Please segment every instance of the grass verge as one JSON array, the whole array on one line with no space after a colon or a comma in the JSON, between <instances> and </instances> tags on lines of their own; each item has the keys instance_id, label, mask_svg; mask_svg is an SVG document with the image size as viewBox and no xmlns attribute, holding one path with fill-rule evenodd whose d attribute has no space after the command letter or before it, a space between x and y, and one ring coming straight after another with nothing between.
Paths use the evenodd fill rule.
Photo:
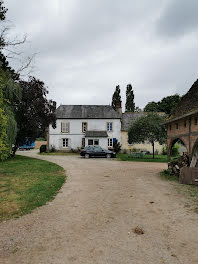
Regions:
<instances>
[{"instance_id":1,"label":"grass verge","mask_svg":"<svg viewBox=\"0 0 198 264\"><path fill-rule=\"evenodd\" d=\"M129 157L129 155L127 154L117 154L117 159L121 161L129 161L146 162L160 162L167 163L168 161L168 160L166 155L155 155L155 156L154 160L152 155L146 155L142 158L137 158Z\"/></svg>"},{"instance_id":2,"label":"grass verge","mask_svg":"<svg viewBox=\"0 0 198 264\"><path fill-rule=\"evenodd\" d=\"M13 158L0 163L0 221L18 217L31 212L34 209L45 204L49 201L53 199L65 181L66 176L65 175L64 169L57 165L50 162L30 158L17 155Z\"/></svg>"},{"instance_id":3,"label":"grass verge","mask_svg":"<svg viewBox=\"0 0 198 264\"><path fill-rule=\"evenodd\" d=\"M167 180L168 181L174 182L174 185L178 192L187 197L189 201L189 203L184 206L188 207L192 207L195 212L198 213L198 186L194 185L179 184L179 180L177 176L171 175L170 174L169 170L165 170L161 172L160 175L163 180Z\"/></svg>"}]
</instances>

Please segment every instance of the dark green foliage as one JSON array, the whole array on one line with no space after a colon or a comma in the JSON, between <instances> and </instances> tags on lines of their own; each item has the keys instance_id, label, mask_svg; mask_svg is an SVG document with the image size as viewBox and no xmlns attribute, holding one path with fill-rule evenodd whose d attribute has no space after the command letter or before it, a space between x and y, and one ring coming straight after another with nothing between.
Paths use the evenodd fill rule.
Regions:
<instances>
[{"instance_id":1,"label":"dark green foliage","mask_svg":"<svg viewBox=\"0 0 198 264\"><path fill-rule=\"evenodd\" d=\"M6 17L5 17L7 10L4 6L3 7L4 1L2 0L0 2L0 19L1 21L5 20Z\"/></svg>"},{"instance_id":2,"label":"dark green foliage","mask_svg":"<svg viewBox=\"0 0 198 264\"><path fill-rule=\"evenodd\" d=\"M3 0L0 0L0 21L4 21L6 19L6 15L7 9L3 6L4 2ZM3 39L3 34L1 34L0 39L0 49L1 49L5 46L4 37Z\"/></svg>"},{"instance_id":3,"label":"dark green foliage","mask_svg":"<svg viewBox=\"0 0 198 264\"><path fill-rule=\"evenodd\" d=\"M145 106L144 111L145 112L159 112L159 107L158 103L157 103L153 101L151 102L150 102Z\"/></svg>"},{"instance_id":4,"label":"dark green foliage","mask_svg":"<svg viewBox=\"0 0 198 264\"><path fill-rule=\"evenodd\" d=\"M17 125L14 114L11 108L12 107L6 107L5 112L5 113L7 117L7 128L8 144L11 148L14 143L15 145L15 141L17 133Z\"/></svg>"},{"instance_id":5,"label":"dark green foliage","mask_svg":"<svg viewBox=\"0 0 198 264\"><path fill-rule=\"evenodd\" d=\"M121 149L121 146L117 139L116 139L113 144L114 152L119 153Z\"/></svg>"},{"instance_id":6,"label":"dark green foliage","mask_svg":"<svg viewBox=\"0 0 198 264\"><path fill-rule=\"evenodd\" d=\"M16 118L18 126L18 131L16 141L16 145L23 145L25 138L32 142L35 141L36 138L41 137L45 134L45 131L51 122L55 128L55 113L56 107L53 101L47 99L48 92L43 82L33 77L29 77L29 81L20 81L20 85L22 90L22 97L20 102L16 108Z\"/></svg>"},{"instance_id":7,"label":"dark green foliage","mask_svg":"<svg viewBox=\"0 0 198 264\"><path fill-rule=\"evenodd\" d=\"M173 157L179 156L179 145L178 144L174 144L174 145L171 149L171 156L175 156Z\"/></svg>"},{"instance_id":8,"label":"dark green foliage","mask_svg":"<svg viewBox=\"0 0 198 264\"><path fill-rule=\"evenodd\" d=\"M134 112L135 110L134 95L133 88L132 90L132 85L130 84L128 84L126 90L126 99L125 110L127 111Z\"/></svg>"},{"instance_id":9,"label":"dark green foliage","mask_svg":"<svg viewBox=\"0 0 198 264\"><path fill-rule=\"evenodd\" d=\"M152 144L153 150L153 159L154 157L154 144L155 142L159 142L160 144L164 144L166 141L166 131L164 125L163 127L164 117L159 115L156 113L151 113L146 116L142 117L135 122L134 123L129 129L128 136L128 140L130 144L139 143L144 143L149 142Z\"/></svg>"},{"instance_id":10,"label":"dark green foliage","mask_svg":"<svg viewBox=\"0 0 198 264\"><path fill-rule=\"evenodd\" d=\"M180 101L181 99L180 95L176 94L175 95L164 97L161 101L157 102L154 102L154 101L147 104L144 109L145 112L164 112L169 115L173 111Z\"/></svg>"},{"instance_id":11,"label":"dark green foliage","mask_svg":"<svg viewBox=\"0 0 198 264\"><path fill-rule=\"evenodd\" d=\"M0 52L0 68L5 72L9 72L10 76L11 75L10 77L15 81L19 80L20 75L13 70L15 69L12 69L9 65L9 63L6 58L2 52Z\"/></svg>"},{"instance_id":12,"label":"dark green foliage","mask_svg":"<svg viewBox=\"0 0 198 264\"><path fill-rule=\"evenodd\" d=\"M41 145L40 148L40 153L42 153L46 152L47 146L45 145Z\"/></svg>"},{"instance_id":13,"label":"dark green foliage","mask_svg":"<svg viewBox=\"0 0 198 264\"><path fill-rule=\"evenodd\" d=\"M120 91L120 87L121 86L117 85L114 93L112 97L112 106L114 110L116 110L116 106L118 105L121 100Z\"/></svg>"}]
</instances>

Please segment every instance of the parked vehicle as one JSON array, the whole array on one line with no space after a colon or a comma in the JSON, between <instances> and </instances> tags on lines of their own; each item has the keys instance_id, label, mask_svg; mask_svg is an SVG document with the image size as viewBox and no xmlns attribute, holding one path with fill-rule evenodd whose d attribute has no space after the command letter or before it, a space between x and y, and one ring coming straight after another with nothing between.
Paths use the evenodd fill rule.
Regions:
<instances>
[{"instance_id":1,"label":"parked vehicle","mask_svg":"<svg viewBox=\"0 0 198 264\"><path fill-rule=\"evenodd\" d=\"M116 157L116 153L112 151L103 149L101 147L97 146L87 146L89 147L85 147L80 153L80 155L86 158L95 157L99 157L114 158Z\"/></svg>"},{"instance_id":2,"label":"parked vehicle","mask_svg":"<svg viewBox=\"0 0 198 264\"><path fill-rule=\"evenodd\" d=\"M34 144L34 142L30 143L28 140L26 143L20 146L19 145L19 150L27 150L34 149L35 142Z\"/></svg>"}]
</instances>

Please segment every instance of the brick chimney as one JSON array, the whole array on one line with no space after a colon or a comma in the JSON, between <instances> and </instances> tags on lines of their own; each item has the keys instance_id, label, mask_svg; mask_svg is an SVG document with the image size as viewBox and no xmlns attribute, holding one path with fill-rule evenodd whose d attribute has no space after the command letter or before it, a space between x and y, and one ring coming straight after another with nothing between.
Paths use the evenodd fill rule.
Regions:
<instances>
[{"instance_id":1,"label":"brick chimney","mask_svg":"<svg viewBox=\"0 0 198 264\"><path fill-rule=\"evenodd\" d=\"M116 110L121 116L122 114L122 102L120 99L120 101L116 103Z\"/></svg>"}]
</instances>

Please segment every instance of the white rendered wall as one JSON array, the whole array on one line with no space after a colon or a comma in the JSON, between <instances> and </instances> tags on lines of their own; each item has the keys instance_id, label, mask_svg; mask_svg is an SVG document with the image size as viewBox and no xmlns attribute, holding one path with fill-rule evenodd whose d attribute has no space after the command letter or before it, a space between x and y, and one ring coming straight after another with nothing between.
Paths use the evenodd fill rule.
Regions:
<instances>
[{"instance_id":1,"label":"white rendered wall","mask_svg":"<svg viewBox=\"0 0 198 264\"><path fill-rule=\"evenodd\" d=\"M108 138L95 138L95 139L99 139L99 145L104 148L107 148L107 144L109 138L116 138L121 144L121 123L120 119L58 119L56 122L56 127L54 130L50 124L49 129L49 148L55 147L55 149L60 150L74 149L81 148L82 146L82 138L85 138L84 133L82 133L82 122L87 122L87 130L90 131L106 131L108 135ZM69 122L70 124L70 129L69 133L62 133L61 130L61 122ZM64 138L68 138L69 140L69 147L67 148L63 148L62 145L62 139ZM112 121L113 125L113 129L112 131L108 131L107 130L107 123ZM86 140L86 146L88 141L89 140Z\"/></svg>"}]
</instances>

